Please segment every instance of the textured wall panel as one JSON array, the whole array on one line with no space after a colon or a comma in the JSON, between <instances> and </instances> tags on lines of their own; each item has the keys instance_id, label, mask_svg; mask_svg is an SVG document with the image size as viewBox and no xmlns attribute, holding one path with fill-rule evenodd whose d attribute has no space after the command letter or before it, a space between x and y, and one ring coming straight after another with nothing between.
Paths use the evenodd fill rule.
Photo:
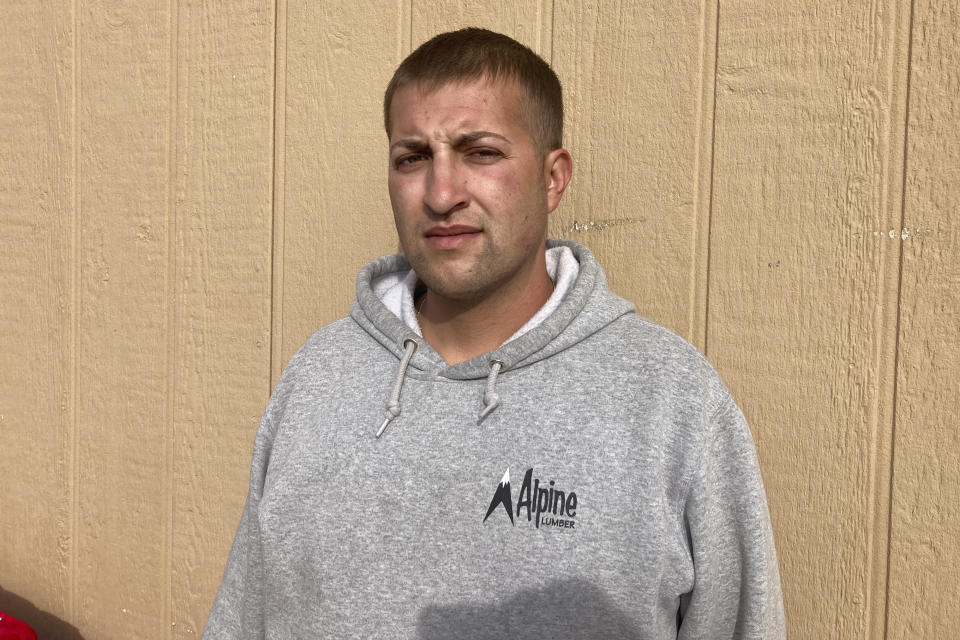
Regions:
<instances>
[{"instance_id":1,"label":"textured wall panel","mask_svg":"<svg viewBox=\"0 0 960 640\"><path fill-rule=\"evenodd\" d=\"M274 334L274 341L283 341L279 359L283 364L315 329L346 314L354 297L356 273L369 259L398 250L386 186L387 145L382 123L382 94L396 64L406 29L399 4L367 0L360 2L333 1L292 3L286 8L285 33L285 58L277 62L285 82L284 129L282 135L284 173L282 193L278 195L284 216L279 231L283 250L282 279L275 291L275 307L283 315L280 335Z\"/></svg>"},{"instance_id":2,"label":"textured wall panel","mask_svg":"<svg viewBox=\"0 0 960 640\"><path fill-rule=\"evenodd\" d=\"M167 623L174 637L196 638L203 626L219 584L245 497L254 435L270 389L270 308L274 50L274 8L272 0L248 0L234 3L187 1L179 6L176 34L177 88L175 139L175 266L170 305L176 348L171 380L174 423L173 472L169 498L171 502L171 619Z\"/></svg>"},{"instance_id":3,"label":"textured wall panel","mask_svg":"<svg viewBox=\"0 0 960 640\"><path fill-rule=\"evenodd\" d=\"M171 346L168 316L169 223L171 94L171 18L166 3L87 2L78 7L78 169L80 232L79 260L78 404L76 625L85 638L141 638L169 625L169 561L168 542L169 459L168 372Z\"/></svg>"},{"instance_id":4,"label":"textured wall panel","mask_svg":"<svg viewBox=\"0 0 960 640\"><path fill-rule=\"evenodd\" d=\"M898 229L895 240L903 244L903 256L892 508L888 639L954 637L960 627L960 551L956 542L960 528L960 405L960 231L960 40L957 36L960 19L960 6L948 0L918 0L914 5L903 229Z\"/></svg>"},{"instance_id":5,"label":"textured wall panel","mask_svg":"<svg viewBox=\"0 0 960 640\"><path fill-rule=\"evenodd\" d=\"M73 24L69 9L16 2L6 7L0 25L0 230L0 432L0 610L34 620L38 630L51 634L58 630L39 619L38 609L61 619L70 615L72 483L73 351L72 251L74 178L73 173Z\"/></svg>"},{"instance_id":6,"label":"textured wall panel","mask_svg":"<svg viewBox=\"0 0 960 640\"><path fill-rule=\"evenodd\" d=\"M640 310L704 346L747 413L757 438L779 546L791 638L951 637L957 627L960 464L960 328L960 173L960 12L952 1L878 2L641 2L321 2L184 0L172 2L79 2L76 16L52 3L7 3L0 28L0 584L0 609L19 614L49 638L196 638L205 620L245 495L252 437L274 374L313 329L346 313L357 269L370 258L397 249L386 188L387 146L381 123L381 92L400 57L438 31L479 24L512 34L551 60L565 83L574 180L550 232L588 243L602 259L614 288L636 301Z\"/></svg>"},{"instance_id":7,"label":"textured wall panel","mask_svg":"<svg viewBox=\"0 0 960 640\"><path fill-rule=\"evenodd\" d=\"M743 406L755 434L771 506L782 569L787 617L792 636L800 638L865 638L876 594L871 594L875 443L890 436L876 419L881 367L876 357L884 331L880 318L886 278L881 239L874 232L891 224L884 198L889 166L887 140L893 127L890 117L893 41L898 21L885 3L727 3L719 8L714 189L709 270L708 353Z\"/></svg>"},{"instance_id":8,"label":"textured wall panel","mask_svg":"<svg viewBox=\"0 0 960 640\"><path fill-rule=\"evenodd\" d=\"M694 261L704 258L694 254L697 226L697 193L699 136L711 136L711 130L700 131L702 12L701 3L563 2L554 7L553 65L564 83L568 126L565 143L573 154L574 174L565 202L554 215L551 234L587 243L605 266L612 289L636 303L638 312L692 339L690 323Z\"/></svg>"},{"instance_id":9,"label":"textured wall panel","mask_svg":"<svg viewBox=\"0 0 960 640\"><path fill-rule=\"evenodd\" d=\"M479 27L505 33L539 53L549 61L551 2L539 0L512 1L508 0L485 0L467 3L445 0L438 2L419 0L410 0L412 13L411 28L412 50L438 33L469 27Z\"/></svg>"}]
</instances>

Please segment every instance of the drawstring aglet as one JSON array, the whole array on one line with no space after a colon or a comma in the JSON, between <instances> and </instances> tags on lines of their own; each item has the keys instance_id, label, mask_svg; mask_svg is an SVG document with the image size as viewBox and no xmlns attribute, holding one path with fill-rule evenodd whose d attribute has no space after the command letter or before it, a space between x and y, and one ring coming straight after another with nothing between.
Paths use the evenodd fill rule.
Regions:
<instances>
[{"instance_id":1,"label":"drawstring aglet","mask_svg":"<svg viewBox=\"0 0 960 640\"><path fill-rule=\"evenodd\" d=\"M500 398L496 391L496 383L498 374L504 366L503 362L499 360L490 360L490 373L488 377L486 388L484 392L483 400L485 405L478 417L477 424L480 425L486 417L496 409L500 403Z\"/></svg>"},{"instance_id":2,"label":"drawstring aglet","mask_svg":"<svg viewBox=\"0 0 960 640\"><path fill-rule=\"evenodd\" d=\"M409 338L404 340L404 355L400 362L396 378L395 379L393 389L386 407L387 413L387 417L376 432L376 438L380 437L390 422L401 414L399 399L406 371L412 357L417 350L418 344L415 340Z\"/></svg>"}]
</instances>

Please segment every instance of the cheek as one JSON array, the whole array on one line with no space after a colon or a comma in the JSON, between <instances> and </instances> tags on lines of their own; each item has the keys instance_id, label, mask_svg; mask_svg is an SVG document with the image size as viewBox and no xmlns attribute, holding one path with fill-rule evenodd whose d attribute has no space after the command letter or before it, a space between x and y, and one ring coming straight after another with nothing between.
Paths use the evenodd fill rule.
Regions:
<instances>
[{"instance_id":1,"label":"cheek","mask_svg":"<svg viewBox=\"0 0 960 640\"><path fill-rule=\"evenodd\" d=\"M510 208L511 203L516 204L523 197L522 180L511 170L498 170L485 175L482 180L471 181L471 191L488 199L499 203L502 208Z\"/></svg>"},{"instance_id":2,"label":"cheek","mask_svg":"<svg viewBox=\"0 0 960 640\"><path fill-rule=\"evenodd\" d=\"M392 177L388 179L388 191L391 204L395 217L399 217L408 207L412 197L413 185L408 181L398 178Z\"/></svg>"}]
</instances>

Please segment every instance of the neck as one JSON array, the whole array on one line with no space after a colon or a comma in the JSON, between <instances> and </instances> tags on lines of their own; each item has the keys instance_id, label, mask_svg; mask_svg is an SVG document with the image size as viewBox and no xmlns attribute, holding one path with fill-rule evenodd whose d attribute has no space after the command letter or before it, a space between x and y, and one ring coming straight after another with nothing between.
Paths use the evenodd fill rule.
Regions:
<instances>
[{"instance_id":1,"label":"neck","mask_svg":"<svg viewBox=\"0 0 960 640\"><path fill-rule=\"evenodd\" d=\"M428 289L419 302L418 320L424 338L448 364L455 365L497 348L523 326L546 302L552 293L554 284L544 268L542 275L519 291L502 288L480 299L467 301L448 299Z\"/></svg>"}]
</instances>

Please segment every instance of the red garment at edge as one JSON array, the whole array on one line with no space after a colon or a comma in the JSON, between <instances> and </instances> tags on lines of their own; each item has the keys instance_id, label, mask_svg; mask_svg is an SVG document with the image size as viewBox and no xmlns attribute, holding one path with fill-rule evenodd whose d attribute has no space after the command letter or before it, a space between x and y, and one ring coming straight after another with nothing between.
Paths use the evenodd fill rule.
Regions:
<instances>
[{"instance_id":1,"label":"red garment at edge","mask_svg":"<svg viewBox=\"0 0 960 640\"><path fill-rule=\"evenodd\" d=\"M25 623L5 613L0 612L0 640L37 640L37 637L32 628Z\"/></svg>"}]
</instances>

